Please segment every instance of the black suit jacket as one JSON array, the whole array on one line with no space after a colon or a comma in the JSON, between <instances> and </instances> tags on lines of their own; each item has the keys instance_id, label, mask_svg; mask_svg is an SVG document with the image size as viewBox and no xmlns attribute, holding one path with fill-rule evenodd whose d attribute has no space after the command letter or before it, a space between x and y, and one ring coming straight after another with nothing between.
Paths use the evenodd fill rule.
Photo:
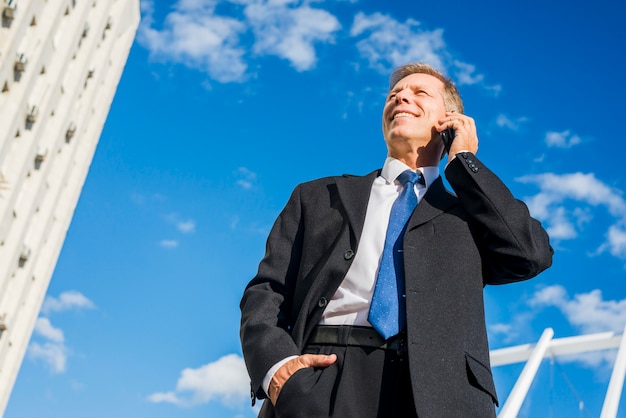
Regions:
<instances>
[{"instance_id":1,"label":"black suit jacket","mask_svg":"<svg viewBox=\"0 0 626 418\"><path fill-rule=\"evenodd\" d=\"M498 403L490 368L483 299L483 285L514 282L531 278L550 266L553 252L547 235L540 223L531 217L525 204L515 199L505 185L471 153L462 153L447 166L445 174L456 195L445 190L441 177L433 183L413 213L404 236L404 253L409 364L416 408L418 416L480 416L471 411L484 411L485 402ZM271 366L286 357L300 354L312 330L319 322L326 306L347 273L358 247L372 184L381 171L377 170L365 176L329 177L298 185L274 225L267 242L266 254L259 266L258 273L248 285L242 299L241 339L244 357L251 378L252 396L266 397L260 383ZM476 393L484 395L477 401Z\"/></svg>"}]
</instances>

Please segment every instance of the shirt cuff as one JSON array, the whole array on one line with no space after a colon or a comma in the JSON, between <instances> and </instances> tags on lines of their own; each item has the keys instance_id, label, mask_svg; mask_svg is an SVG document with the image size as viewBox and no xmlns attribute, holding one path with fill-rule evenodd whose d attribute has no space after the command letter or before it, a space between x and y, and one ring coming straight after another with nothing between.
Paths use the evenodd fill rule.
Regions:
<instances>
[{"instance_id":1,"label":"shirt cuff","mask_svg":"<svg viewBox=\"0 0 626 418\"><path fill-rule=\"evenodd\" d=\"M445 168L444 166L444 171L450 163L455 159L458 154L465 152L471 152L468 150L462 150L453 155L449 156L448 163L447 161Z\"/></svg>"},{"instance_id":2,"label":"shirt cuff","mask_svg":"<svg viewBox=\"0 0 626 418\"><path fill-rule=\"evenodd\" d=\"M268 397L269 397L269 386L272 378L278 369L287 362L299 356L290 356L278 362L268 370L262 382L262 387Z\"/></svg>"}]
</instances>

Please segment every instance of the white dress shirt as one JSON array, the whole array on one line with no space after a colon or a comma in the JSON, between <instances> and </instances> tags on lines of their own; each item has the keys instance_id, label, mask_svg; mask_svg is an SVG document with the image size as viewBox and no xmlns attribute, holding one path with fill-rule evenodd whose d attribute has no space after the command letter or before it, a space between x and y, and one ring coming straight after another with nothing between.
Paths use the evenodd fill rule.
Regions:
<instances>
[{"instance_id":1,"label":"white dress shirt","mask_svg":"<svg viewBox=\"0 0 626 418\"><path fill-rule=\"evenodd\" d=\"M411 169L407 165L391 157L387 157L380 175L373 183L367 207L363 230L355 257L344 279L324 311L319 325L348 325L371 326L367 320L369 312L370 302L373 294L379 266L383 250L390 215L393 203L402 191L404 186L396 179L403 171ZM426 192L428 188L439 176L439 166L429 166L419 168L414 171L422 173L427 185L415 184L415 192L419 202ZM282 365L296 356L291 356L275 364L268 372L263 381L263 389L268 393L270 381L275 373Z\"/></svg>"},{"instance_id":2,"label":"white dress shirt","mask_svg":"<svg viewBox=\"0 0 626 418\"><path fill-rule=\"evenodd\" d=\"M324 311L320 325L348 325L371 326L367 320L369 312L370 303L374 290L380 262L383 250L392 205L402 191L403 185L395 179L403 172L410 169L407 165L389 156L385 162L381 174L373 183L368 203L364 225L357 252L353 261L343 281ZM415 171L423 173L426 185L415 184L415 192L419 202L426 192L428 188L439 176L439 166L419 168Z\"/></svg>"}]
</instances>

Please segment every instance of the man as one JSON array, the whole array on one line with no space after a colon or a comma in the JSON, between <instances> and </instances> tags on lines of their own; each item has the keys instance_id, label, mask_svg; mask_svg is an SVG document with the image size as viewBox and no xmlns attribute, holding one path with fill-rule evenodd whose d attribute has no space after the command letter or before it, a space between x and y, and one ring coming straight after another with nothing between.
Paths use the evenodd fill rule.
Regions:
<instances>
[{"instance_id":1,"label":"man","mask_svg":"<svg viewBox=\"0 0 626 418\"><path fill-rule=\"evenodd\" d=\"M241 339L245 361L252 381L252 398L267 398L260 412L261 417L494 417L497 400L491 373L483 303L483 287L487 284L500 284L530 279L551 265L553 252L546 232L529 214L526 205L513 197L505 185L475 156L479 143L473 119L463 114L463 106L455 85L438 71L426 64L409 64L396 70L390 78L390 91L382 114L382 127L389 154L382 169L365 176L342 176L325 178L298 185L274 225L268 239L266 254L254 279L248 284L242 299ZM446 191L439 173L439 161L447 153L449 158L444 172L455 194ZM447 151L440 137L448 129L456 134Z\"/></svg>"}]
</instances>

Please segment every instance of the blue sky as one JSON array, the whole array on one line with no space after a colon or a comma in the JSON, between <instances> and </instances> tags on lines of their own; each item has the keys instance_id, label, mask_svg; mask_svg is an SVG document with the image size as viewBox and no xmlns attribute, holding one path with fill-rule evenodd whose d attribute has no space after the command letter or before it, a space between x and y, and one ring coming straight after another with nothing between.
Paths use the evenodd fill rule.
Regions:
<instances>
[{"instance_id":1,"label":"blue sky","mask_svg":"<svg viewBox=\"0 0 626 418\"><path fill-rule=\"evenodd\" d=\"M552 268L529 282L485 289L486 308L491 348L536 342L546 326L554 328L555 338L606 331L622 332L626 321L626 198L626 173L621 162L622 116L626 111L624 4L614 1L447 2L248 0L142 1L142 23L132 49L5 417L253 417L238 338L239 302L244 286L256 272L270 227L296 184L322 176L346 173L364 174L383 165L386 152L379 123L390 69L405 62L423 60L440 67L458 83L467 113L476 120L480 143L478 157L497 173L549 231L556 252ZM615 352L604 352L544 363L519 416L599 416ZM500 399L504 402L521 365L494 368ZM617 414L626 418L626 406Z\"/></svg>"}]
</instances>

